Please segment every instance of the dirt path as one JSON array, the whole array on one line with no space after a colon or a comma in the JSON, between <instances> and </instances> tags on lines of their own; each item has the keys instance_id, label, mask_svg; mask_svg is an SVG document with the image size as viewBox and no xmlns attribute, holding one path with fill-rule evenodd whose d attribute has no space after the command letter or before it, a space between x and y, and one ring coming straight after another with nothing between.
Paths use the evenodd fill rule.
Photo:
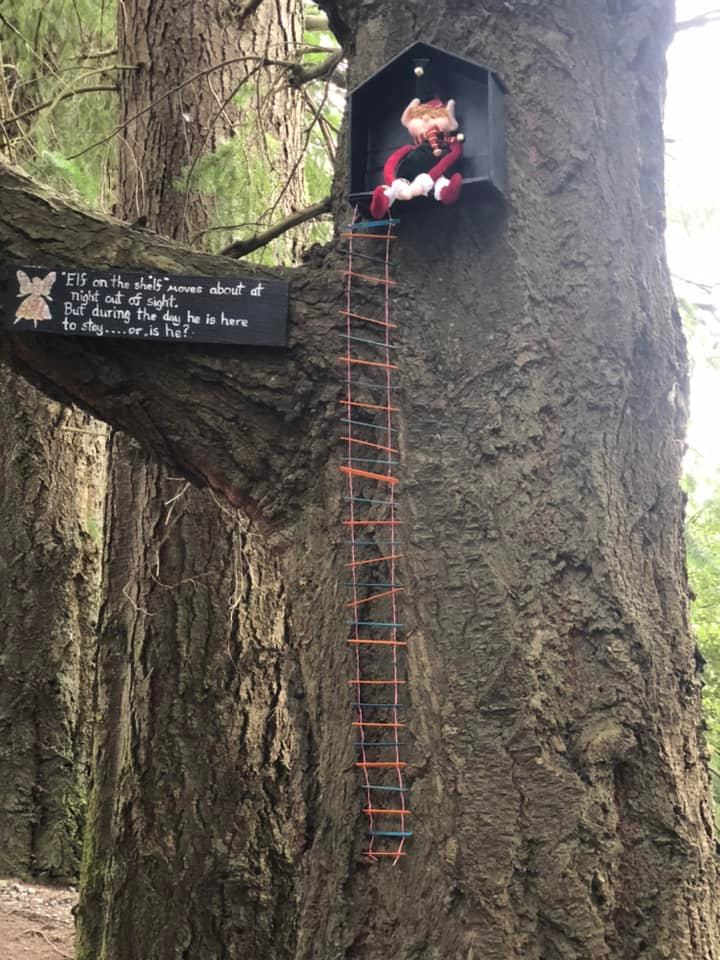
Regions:
<instances>
[{"instance_id":1,"label":"dirt path","mask_svg":"<svg viewBox=\"0 0 720 960\"><path fill-rule=\"evenodd\" d=\"M5 960L73 960L74 923L71 911L77 901L77 894L73 888L32 885L11 879L0 879L0 957Z\"/></svg>"}]
</instances>

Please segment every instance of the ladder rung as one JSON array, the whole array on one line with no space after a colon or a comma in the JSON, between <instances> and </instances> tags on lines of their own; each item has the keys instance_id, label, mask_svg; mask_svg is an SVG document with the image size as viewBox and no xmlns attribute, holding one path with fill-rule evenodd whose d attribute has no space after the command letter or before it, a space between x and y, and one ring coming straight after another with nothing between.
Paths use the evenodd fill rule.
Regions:
<instances>
[{"instance_id":1,"label":"ladder rung","mask_svg":"<svg viewBox=\"0 0 720 960\"><path fill-rule=\"evenodd\" d=\"M363 604L387 597L392 596L404 591L404 588L400 587L378 593L379 594L374 594L359 600L354 600L346 603L346 607L357 607Z\"/></svg>"},{"instance_id":2,"label":"ladder rung","mask_svg":"<svg viewBox=\"0 0 720 960\"><path fill-rule=\"evenodd\" d=\"M397 239L397 235L387 234L357 233L351 232L345 232L342 237L349 238L363 238L383 240L392 240Z\"/></svg>"},{"instance_id":3,"label":"ladder rung","mask_svg":"<svg viewBox=\"0 0 720 960\"><path fill-rule=\"evenodd\" d=\"M404 831L367 831L367 835L371 836L380 837L410 837L414 834L412 832Z\"/></svg>"},{"instance_id":4,"label":"ladder rung","mask_svg":"<svg viewBox=\"0 0 720 960\"><path fill-rule=\"evenodd\" d=\"M405 787L399 787L367 784L363 786L363 789L381 792L390 792L409 793L411 788Z\"/></svg>"},{"instance_id":5,"label":"ladder rung","mask_svg":"<svg viewBox=\"0 0 720 960\"><path fill-rule=\"evenodd\" d=\"M359 566L395 560L403 559L405 555L387 555L385 556L376 557L360 561L353 561L346 564L343 566L353 568Z\"/></svg>"},{"instance_id":6,"label":"ladder rung","mask_svg":"<svg viewBox=\"0 0 720 960\"><path fill-rule=\"evenodd\" d=\"M351 520L343 521L343 525L352 526L397 526L402 525L402 521L390 520Z\"/></svg>"},{"instance_id":7,"label":"ladder rung","mask_svg":"<svg viewBox=\"0 0 720 960\"><path fill-rule=\"evenodd\" d=\"M360 639L349 639L347 644L360 645L378 645L399 647L402 646L407 646L407 642L402 641L382 640Z\"/></svg>"},{"instance_id":8,"label":"ladder rung","mask_svg":"<svg viewBox=\"0 0 720 960\"><path fill-rule=\"evenodd\" d=\"M339 439L346 441L390 453L400 453L399 449L375 443L370 441L366 441L355 437L347 436L343 436Z\"/></svg>"},{"instance_id":9,"label":"ladder rung","mask_svg":"<svg viewBox=\"0 0 720 960\"><path fill-rule=\"evenodd\" d=\"M367 322L376 325L388 328L396 329L398 325L393 323L375 318L371 318L354 312L341 310L340 313L341 315L349 318Z\"/></svg>"},{"instance_id":10,"label":"ladder rung","mask_svg":"<svg viewBox=\"0 0 720 960\"><path fill-rule=\"evenodd\" d=\"M349 685L404 685L408 682L404 680L396 680L392 679L388 680L369 680L357 679L347 681Z\"/></svg>"},{"instance_id":11,"label":"ladder rung","mask_svg":"<svg viewBox=\"0 0 720 960\"><path fill-rule=\"evenodd\" d=\"M341 400L340 402L345 405L364 408L384 412L400 412L400 408L397 407L387 406L362 402L346 400Z\"/></svg>"},{"instance_id":12,"label":"ladder rung","mask_svg":"<svg viewBox=\"0 0 720 960\"><path fill-rule=\"evenodd\" d=\"M358 337L341 332L340 337L349 341L363 343L381 347L384 349L397 349L397 345L391 344L384 341L377 341L365 338Z\"/></svg>"},{"instance_id":13,"label":"ladder rung","mask_svg":"<svg viewBox=\"0 0 720 960\"><path fill-rule=\"evenodd\" d=\"M348 231L353 231L357 229L362 229L370 227L387 226L399 224L401 219L395 218L386 218L388 219L379 220L357 221L346 226Z\"/></svg>"},{"instance_id":14,"label":"ladder rung","mask_svg":"<svg viewBox=\"0 0 720 960\"><path fill-rule=\"evenodd\" d=\"M410 816L411 812L407 810L391 809L384 809L364 808L363 813L370 815L389 815Z\"/></svg>"},{"instance_id":15,"label":"ladder rung","mask_svg":"<svg viewBox=\"0 0 720 960\"><path fill-rule=\"evenodd\" d=\"M397 365L375 361L369 361L349 356L350 355L345 355L338 358L338 360L347 364L351 364L397 370L399 369Z\"/></svg>"},{"instance_id":16,"label":"ladder rung","mask_svg":"<svg viewBox=\"0 0 720 960\"><path fill-rule=\"evenodd\" d=\"M347 621L347 624L351 626L364 626L379 627L402 628L404 624L397 622L367 621L360 621L356 620L354 621Z\"/></svg>"},{"instance_id":17,"label":"ladder rung","mask_svg":"<svg viewBox=\"0 0 720 960\"><path fill-rule=\"evenodd\" d=\"M353 706L359 709L365 708L400 709L404 709L406 704L394 703L378 703L361 702L353 704Z\"/></svg>"},{"instance_id":18,"label":"ladder rung","mask_svg":"<svg viewBox=\"0 0 720 960\"><path fill-rule=\"evenodd\" d=\"M403 768L407 766L406 762L398 761L362 761L354 763L356 767L365 768Z\"/></svg>"},{"instance_id":19,"label":"ladder rung","mask_svg":"<svg viewBox=\"0 0 720 960\"><path fill-rule=\"evenodd\" d=\"M382 475L375 473L358 469L353 467L340 466L340 471L349 475L362 477L387 483L391 485L397 484L397 478L387 475Z\"/></svg>"},{"instance_id":20,"label":"ladder rung","mask_svg":"<svg viewBox=\"0 0 720 960\"><path fill-rule=\"evenodd\" d=\"M354 721L351 725L361 727L386 728L401 728L406 726L406 724L397 722L376 722Z\"/></svg>"}]
</instances>

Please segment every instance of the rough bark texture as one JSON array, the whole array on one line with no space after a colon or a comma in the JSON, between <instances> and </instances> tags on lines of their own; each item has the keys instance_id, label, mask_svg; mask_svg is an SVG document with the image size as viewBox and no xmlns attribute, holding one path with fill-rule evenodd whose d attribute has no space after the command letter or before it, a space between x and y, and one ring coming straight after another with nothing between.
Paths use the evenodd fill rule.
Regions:
<instances>
[{"instance_id":1,"label":"rough bark texture","mask_svg":"<svg viewBox=\"0 0 720 960\"><path fill-rule=\"evenodd\" d=\"M138 63L138 70L125 73L120 82L120 122L125 125L121 144L118 212L130 222L144 216L147 226L167 236L186 240L198 234L214 219L208 205L212 200L198 192L196 176L192 176L189 198L180 179L195 168L199 159L236 134L238 125L247 120L232 99L246 81L257 85L257 93L247 104L244 111L261 115L254 132L260 142L248 145L247 154L276 168L278 182L289 180L278 205L280 211L287 214L306 205L302 167L298 161L302 140L302 98L282 81L282 67L260 65L263 58L292 62L302 37L302 22L297 4L277 0L261 3L251 15L243 15L241 5L215 0L166 0L160 4L145 0L119 5L119 63ZM278 142L277 152L270 148L264 138L268 133ZM206 73L190 84L191 75Z\"/></svg>"},{"instance_id":2,"label":"rough bark texture","mask_svg":"<svg viewBox=\"0 0 720 960\"><path fill-rule=\"evenodd\" d=\"M275 918L292 892L294 853L298 831L290 785L285 698L293 665L280 661L287 631L285 597L277 565L252 532L250 522L207 490L200 491L119 434L114 442L107 527L105 597L97 687L101 720L96 732L91 799L79 917L79 957L123 957L141 929L155 956L222 954L225 941L246 957L269 952L284 939L274 931ZM300 21L294 0L261 7L241 30L212 31L217 11L199 4L181 9L161 0L147 17L144 3L125 3L120 16L121 45L134 60L136 44L145 42L151 54L147 74L161 76L166 86L182 82L187 62L200 63L211 53L215 63L245 52L287 55L285 28ZM121 154L120 183L131 181L134 161L151 214L147 225L171 237L197 233L205 224L204 211L169 196L166 179L178 152L162 110L151 110L127 129L135 143L153 144L137 159ZM273 92L262 84L266 124L281 132L290 198L301 161L297 94ZM205 122L185 129L185 149L193 155L205 152L203 125L217 142L222 138L212 85L195 87L192 114ZM126 116L134 116L153 98L136 73L121 89ZM171 37L183 33L183 58L178 58ZM132 217L131 197L121 198L120 213ZM233 85L250 71L243 63L234 69ZM247 144L247 152L260 161L260 145ZM271 823L272 840L256 824L259 810L263 827ZM247 804L240 797L238 782L246 783ZM168 887L176 888L177 897L167 899ZM212 751L202 745L210 732ZM267 684L268 667L277 675Z\"/></svg>"},{"instance_id":3,"label":"rough bark texture","mask_svg":"<svg viewBox=\"0 0 720 960\"><path fill-rule=\"evenodd\" d=\"M0 605L0 874L73 879L78 873L90 737L91 683L99 589L99 561L102 521L101 493L96 470L104 455L104 428L86 415L49 400L4 367L0 371L0 392L4 400L4 414L0 423L0 444L3 454L0 482L0 576L3 584Z\"/></svg>"},{"instance_id":4,"label":"rough bark texture","mask_svg":"<svg viewBox=\"0 0 720 960\"><path fill-rule=\"evenodd\" d=\"M125 424L137 437L261 516L246 543L249 633L203 627L189 666L186 644L173 656L143 639L159 610L125 608L127 648L103 641L107 689L133 705L123 729L106 734L115 750L134 749L139 760L119 815L124 839L113 851L138 911L111 911L121 927L103 942L105 960L244 957L302 960L508 960L709 960L719 954L717 875L699 704L700 680L687 620L679 480L687 389L684 344L664 262L661 119L665 45L671 30L671 2L459 3L381 5L349 1L323 4L350 51L351 87L414 39L427 40L497 68L508 86L509 201L504 215L463 207L405 212L396 254L404 412L402 508L412 708L414 837L411 853L397 869L360 864L360 798L353 770L341 604L340 485L330 449L335 346L325 335L334 324L321 268L298 275L291 350L285 356L190 349L156 356L145 345L65 344L52 367L37 341L7 338L12 361ZM149 252L137 249L138 235L97 226L123 265L162 256L169 265L224 266L151 240ZM224 726L205 736L212 697L222 698L218 713L237 711L248 748L235 755ZM199 576L198 559L170 556L164 584ZM142 721L156 715L175 747L172 766ZM230 589L228 540L206 548L218 564L217 583ZM232 662L240 663L256 700L244 700ZM3 229L16 255L28 242L17 229ZM41 205L33 236L59 218ZM279 623L287 624L282 648L266 655ZM179 927L176 939L158 924L146 933L152 915ZM125 518L141 544L145 518ZM172 591L157 590L158 603L175 604ZM96 850L90 864L107 864L107 850ZM197 749L183 749L197 731Z\"/></svg>"},{"instance_id":5,"label":"rough bark texture","mask_svg":"<svg viewBox=\"0 0 720 960\"><path fill-rule=\"evenodd\" d=\"M286 656L289 610L277 563L247 521L206 492L192 490L186 481L150 468L145 454L116 437L113 490L108 518L110 550L105 574L111 591L102 617L98 671L98 719L94 748L95 788L92 793L80 914L78 956L82 958L213 956L259 957L286 954L293 939L292 927L279 931L276 925L294 891L296 853L303 839L295 811L302 805L301 779L290 761L295 757L287 701L298 687L296 662Z\"/></svg>"}]
</instances>

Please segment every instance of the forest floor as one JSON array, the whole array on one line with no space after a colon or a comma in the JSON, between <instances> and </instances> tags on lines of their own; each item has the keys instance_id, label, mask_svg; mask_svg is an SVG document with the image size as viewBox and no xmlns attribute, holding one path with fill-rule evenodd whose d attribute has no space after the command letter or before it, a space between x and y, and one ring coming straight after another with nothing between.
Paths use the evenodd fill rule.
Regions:
<instances>
[{"instance_id":1,"label":"forest floor","mask_svg":"<svg viewBox=\"0 0 720 960\"><path fill-rule=\"evenodd\" d=\"M77 893L73 888L30 885L17 880L0 878L0 955L3 960L73 960L74 922L72 910L77 901Z\"/></svg>"}]
</instances>

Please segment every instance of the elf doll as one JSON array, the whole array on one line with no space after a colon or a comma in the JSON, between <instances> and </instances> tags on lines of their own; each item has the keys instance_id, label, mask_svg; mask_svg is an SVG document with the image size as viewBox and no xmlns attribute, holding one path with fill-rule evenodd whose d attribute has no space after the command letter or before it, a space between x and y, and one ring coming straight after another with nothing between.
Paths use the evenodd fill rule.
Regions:
<instances>
[{"instance_id":1,"label":"elf doll","mask_svg":"<svg viewBox=\"0 0 720 960\"><path fill-rule=\"evenodd\" d=\"M384 184L374 188L371 201L371 215L377 219L384 217L395 200L407 200L432 193L435 199L444 204L455 204L461 191L462 177L458 171L446 176L462 156L463 134L456 134L458 123L455 116L455 101L451 99L445 102L436 96L430 96L423 102L419 96L412 100L403 113L401 121L413 138L413 143L404 145L393 152L387 160L383 169ZM414 71L417 78L425 77L425 67L419 62Z\"/></svg>"}]
</instances>

